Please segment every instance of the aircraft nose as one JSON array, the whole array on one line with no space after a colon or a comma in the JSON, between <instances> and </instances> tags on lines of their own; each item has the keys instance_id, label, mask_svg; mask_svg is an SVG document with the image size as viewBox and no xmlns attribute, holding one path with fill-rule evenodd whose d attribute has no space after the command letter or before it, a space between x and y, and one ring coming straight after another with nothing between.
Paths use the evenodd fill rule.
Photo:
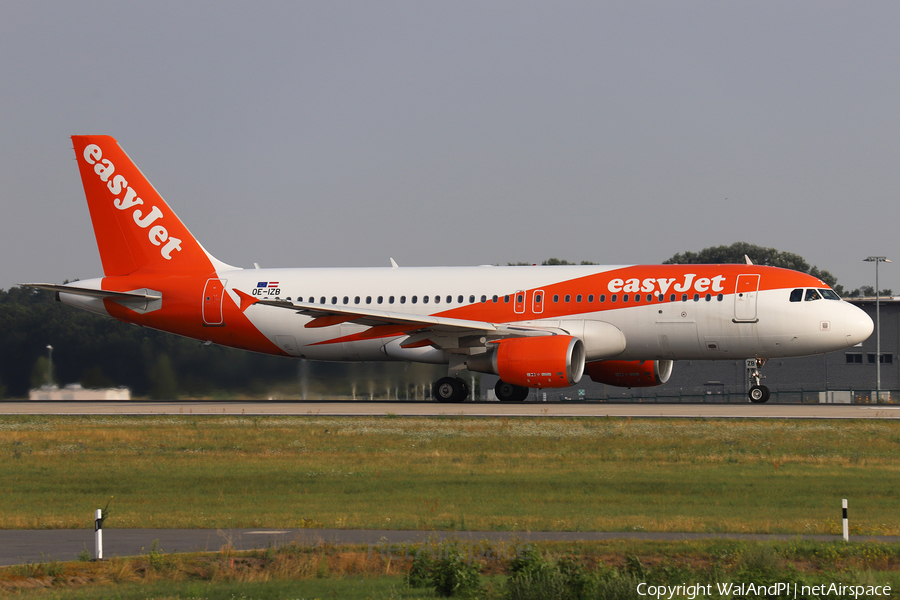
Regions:
<instances>
[{"instance_id":1,"label":"aircraft nose","mask_svg":"<svg viewBox=\"0 0 900 600\"><path fill-rule=\"evenodd\" d=\"M874 321L862 309L848 304L849 307L853 309L852 313L846 320L846 333L848 346L852 346L861 343L870 337L874 330Z\"/></svg>"}]
</instances>

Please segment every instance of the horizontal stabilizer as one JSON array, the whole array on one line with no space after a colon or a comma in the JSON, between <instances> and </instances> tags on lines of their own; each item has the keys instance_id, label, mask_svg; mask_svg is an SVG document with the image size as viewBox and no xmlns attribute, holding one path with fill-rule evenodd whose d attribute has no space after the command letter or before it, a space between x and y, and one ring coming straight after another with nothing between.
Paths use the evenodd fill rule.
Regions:
<instances>
[{"instance_id":1,"label":"horizontal stabilizer","mask_svg":"<svg viewBox=\"0 0 900 600\"><path fill-rule=\"evenodd\" d=\"M24 283L19 286L26 287L61 293L100 298L108 298L119 301L126 301L131 300L138 301L157 300L162 298L161 294L157 293L153 294L129 292L122 292L75 287L67 285L50 284L42 283Z\"/></svg>"}]
</instances>

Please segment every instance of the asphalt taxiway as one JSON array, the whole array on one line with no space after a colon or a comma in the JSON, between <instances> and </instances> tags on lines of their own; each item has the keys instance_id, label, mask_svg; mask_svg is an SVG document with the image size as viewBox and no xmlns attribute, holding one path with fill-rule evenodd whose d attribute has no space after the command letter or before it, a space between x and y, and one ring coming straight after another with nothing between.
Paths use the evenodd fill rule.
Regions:
<instances>
[{"instance_id":1,"label":"asphalt taxiway","mask_svg":"<svg viewBox=\"0 0 900 600\"><path fill-rule=\"evenodd\" d=\"M437 541L465 545L475 552L486 552L485 542L495 543L503 542L515 548L530 542L552 541L571 542L622 539L669 540L706 539L769 540L795 540L838 541L841 536L821 535L634 532L519 532L304 529L285 530L247 529L212 530L208 529L107 529L103 530L103 558L148 555L151 549L164 553L216 552L226 548L237 550L251 550L295 544L312 547L325 544L365 546L373 553L401 557L404 550L403 545ZM31 563L75 560L84 553L94 556L94 531L89 529L69 530L0 530L0 567ZM851 536L851 541L897 543L900 536Z\"/></svg>"}]
</instances>

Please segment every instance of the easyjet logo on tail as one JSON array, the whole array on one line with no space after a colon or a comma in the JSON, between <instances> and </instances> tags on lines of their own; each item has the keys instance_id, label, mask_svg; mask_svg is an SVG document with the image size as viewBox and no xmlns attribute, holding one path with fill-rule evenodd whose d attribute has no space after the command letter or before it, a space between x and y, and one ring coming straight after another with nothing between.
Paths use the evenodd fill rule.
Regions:
<instances>
[{"instance_id":1,"label":"easyjet logo on tail","mask_svg":"<svg viewBox=\"0 0 900 600\"><path fill-rule=\"evenodd\" d=\"M153 224L166 216L157 206L153 206L145 213L146 207L142 209L144 202L130 185L123 175L115 175L115 166L110 160L102 158L102 150L97 144L90 144L85 147L83 155L88 164L94 165L94 171L107 186L108 190L117 197L124 191L124 196L114 198L113 203L117 209L123 211L132 210L132 216L136 224L141 228L147 230L149 241L155 246L160 246L160 255L167 260L171 260L173 252L181 250L181 239L169 236L167 228L160 224Z\"/></svg>"}]
</instances>

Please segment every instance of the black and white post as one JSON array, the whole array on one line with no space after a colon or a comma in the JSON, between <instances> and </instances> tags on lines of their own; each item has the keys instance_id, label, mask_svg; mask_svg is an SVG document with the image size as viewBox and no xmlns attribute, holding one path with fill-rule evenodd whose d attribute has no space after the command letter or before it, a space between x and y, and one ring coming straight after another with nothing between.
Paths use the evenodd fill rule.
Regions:
<instances>
[{"instance_id":1,"label":"black and white post","mask_svg":"<svg viewBox=\"0 0 900 600\"><path fill-rule=\"evenodd\" d=\"M103 521L101 509L97 509L95 515L95 560L103 560L102 543L102 523Z\"/></svg>"},{"instance_id":2,"label":"black and white post","mask_svg":"<svg viewBox=\"0 0 900 600\"><path fill-rule=\"evenodd\" d=\"M849 534L848 511L848 502L847 498L842 500L843 524L843 537L844 541L849 541Z\"/></svg>"}]
</instances>

